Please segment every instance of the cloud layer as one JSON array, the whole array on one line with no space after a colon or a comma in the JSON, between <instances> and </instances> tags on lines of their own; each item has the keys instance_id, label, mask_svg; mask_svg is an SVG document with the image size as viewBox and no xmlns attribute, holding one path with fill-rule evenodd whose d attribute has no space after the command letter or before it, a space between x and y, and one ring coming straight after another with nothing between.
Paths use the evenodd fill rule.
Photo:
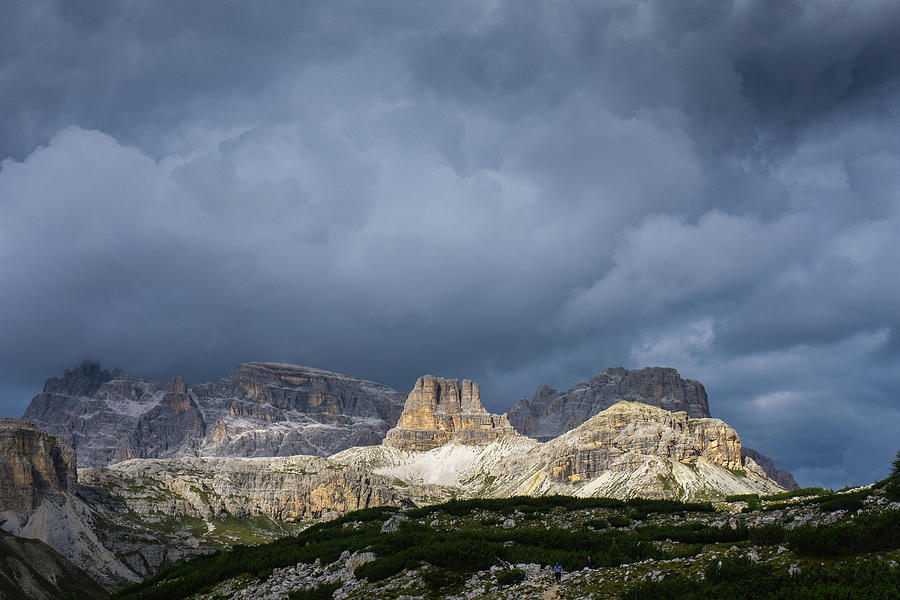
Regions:
<instances>
[{"instance_id":1,"label":"cloud layer","mask_svg":"<svg viewBox=\"0 0 900 600\"><path fill-rule=\"evenodd\" d=\"M219 378L243 360L283 360L348 372L407 390L422 372L479 379L489 408L498 412L542 382L565 388L610 366L670 365L707 385L712 412L737 428L746 442L795 472L801 484L841 485L884 477L900 436L900 270L900 113L900 11L894 2L694 2L675 10L669 2L478 2L429 7L407 2L260 5L120 2L5 2L0 51L0 274L0 400L4 414L18 417L44 379L88 357L145 377Z\"/></svg>"}]
</instances>

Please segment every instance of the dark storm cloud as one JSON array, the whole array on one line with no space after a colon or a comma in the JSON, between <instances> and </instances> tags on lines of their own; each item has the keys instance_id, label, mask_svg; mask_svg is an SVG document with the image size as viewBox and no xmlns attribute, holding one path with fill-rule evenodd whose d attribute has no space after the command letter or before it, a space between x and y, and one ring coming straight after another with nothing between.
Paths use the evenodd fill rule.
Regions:
<instances>
[{"instance_id":1,"label":"dark storm cloud","mask_svg":"<svg viewBox=\"0 0 900 600\"><path fill-rule=\"evenodd\" d=\"M900 9L893 2L628 2L316 3L4 2L0 35L0 283L0 394L6 415L18 416L42 380L88 357L139 376L217 379L245 359L301 362L375 379L405 391L424 372L480 379L488 407L498 412L542 382L565 388L611 365L669 365L707 384L713 413L735 426L746 442L795 472L802 484L841 485L883 476L900 435L898 354L900 217L900 117Z\"/></svg>"}]
</instances>

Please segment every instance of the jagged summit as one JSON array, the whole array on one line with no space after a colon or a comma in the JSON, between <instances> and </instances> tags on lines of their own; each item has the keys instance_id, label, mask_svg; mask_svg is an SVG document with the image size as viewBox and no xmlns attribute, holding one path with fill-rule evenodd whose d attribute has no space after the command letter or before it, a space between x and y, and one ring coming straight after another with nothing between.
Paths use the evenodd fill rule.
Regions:
<instances>
[{"instance_id":1,"label":"jagged summit","mask_svg":"<svg viewBox=\"0 0 900 600\"><path fill-rule=\"evenodd\" d=\"M44 393L58 393L73 396L85 396L93 394L106 382L121 374L116 368L112 371L102 369L99 363L95 361L84 361L74 369L66 369L62 377L52 377L46 381L43 389Z\"/></svg>"},{"instance_id":2,"label":"jagged summit","mask_svg":"<svg viewBox=\"0 0 900 600\"><path fill-rule=\"evenodd\" d=\"M478 384L469 380L448 379L427 375L419 378L409 395L397 426L388 432L383 445L408 450L427 450L438 447L453 441L465 444L481 444L500 438L518 435L509 423L506 415L492 415L482 406Z\"/></svg>"}]
</instances>

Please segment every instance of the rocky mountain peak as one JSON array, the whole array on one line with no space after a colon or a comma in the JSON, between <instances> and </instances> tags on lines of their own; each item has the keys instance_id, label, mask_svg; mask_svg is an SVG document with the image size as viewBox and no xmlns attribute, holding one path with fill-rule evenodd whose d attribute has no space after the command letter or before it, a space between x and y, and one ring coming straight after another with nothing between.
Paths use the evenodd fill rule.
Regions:
<instances>
[{"instance_id":1,"label":"rocky mountain peak","mask_svg":"<svg viewBox=\"0 0 900 600\"><path fill-rule=\"evenodd\" d=\"M611 367L587 381L579 383L564 393L545 385L539 385L530 403L523 397L512 405L507 413L511 424L520 433L543 442L550 441L571 431L619 402L624 401L661 409L671 412L683 412L691 419L707 420L711 418L706 390L699 381L682 378L676 369L664 367L648 367L637 370L628 370L622 367ZM737 444L737 450L743 456L735 456L733 447L726 462L738 466L747 457L764 472L766 476L785 488L792 489L798 487L790 473L776 468L770 459L750 449L742 448Z\"/></svg>"},{"instance_id":2,"label":"rocky mountain peak","mask_svg":"<svg viewBox=\"0 0 900 600\"><path fill-rule=\"evenodd\" d=\"M419 378L409 395L397 426L389 431L383 445L408 450L428 450L454 441L465 444L481 444L503 437L517 436L505 415L492 415L482 406L479 385L469 380L449 379L428 375Z\"/></svg>"},{"instance_id":3,"label":"rocky mountain peak","mask_svg":"<svg viewBox=\"0 0 900 600\"><path fill-rule=\"evenodd\" d=\"M66 369L62 377L58 378L54 377L47 380L44 386L44 393L56 393L71 396L86 396L92 394L98 390L102 384L114 378L118 371L103 370L98 362L92 361L84 361L77 367L73 369Z\"/></svg>"},{"instance_id":4,"label":"rocky mountain peak","mask_svg":"<svg viewBox=\"0 0 900 600\"><path fill-rule=\"evenodd\" d=\"M78 485L75 454L72 449L64 445L55 437L40 430L32 424L18 419L0 419L0 511L8 510L29 511L37 507L45 497L53 497L59 492L76 493Z\"/></svg>"},{"instance_id":5,"label":"rocky mountain peak","mask_svg":"<svg viewBox=\"0 0 900 600\"><path fill-rule=\"evenodd\" d=\"M565 392L560 392L546 385L539 385L530 403L523 397L508 410L509 421L518 432L541 441L547 441L575 428L593 416L621 401L638 402L671 411L685 411L689 417L701 418L710 416L707 396L703 385L698 381L682 378L674 368L648 367L637 370L628 370L621 367L611 367L587 381L579 383Z\"/></svg>"}]
</instances>

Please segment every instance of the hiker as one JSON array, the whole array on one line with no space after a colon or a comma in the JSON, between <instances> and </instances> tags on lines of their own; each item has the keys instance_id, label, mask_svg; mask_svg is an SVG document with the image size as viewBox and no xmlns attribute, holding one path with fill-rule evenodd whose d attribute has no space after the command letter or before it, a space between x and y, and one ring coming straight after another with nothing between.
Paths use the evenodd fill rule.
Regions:
<instances>
[{"instance_id":1,"label":"hiker","mask_svg":"<svg viewBox=\"0 0 900 600\"><path fill-rule=\"evenodd\" d=\"M562 573L562 568L561 564L557 561L553 568L553 571L555 579L557 583L560 582Z\"/></svg>"},{"instance_id":2,"label":"hiker","mask_svg":"<svg viewBox=\"0 0 900 600\"><path fill-rule=\"evenodd\" d=\"M591 556L587 556L586 564L586 568L589 569L594 569L595 567L594 561L592 560Z\"/></svg>"}]
</instances>

